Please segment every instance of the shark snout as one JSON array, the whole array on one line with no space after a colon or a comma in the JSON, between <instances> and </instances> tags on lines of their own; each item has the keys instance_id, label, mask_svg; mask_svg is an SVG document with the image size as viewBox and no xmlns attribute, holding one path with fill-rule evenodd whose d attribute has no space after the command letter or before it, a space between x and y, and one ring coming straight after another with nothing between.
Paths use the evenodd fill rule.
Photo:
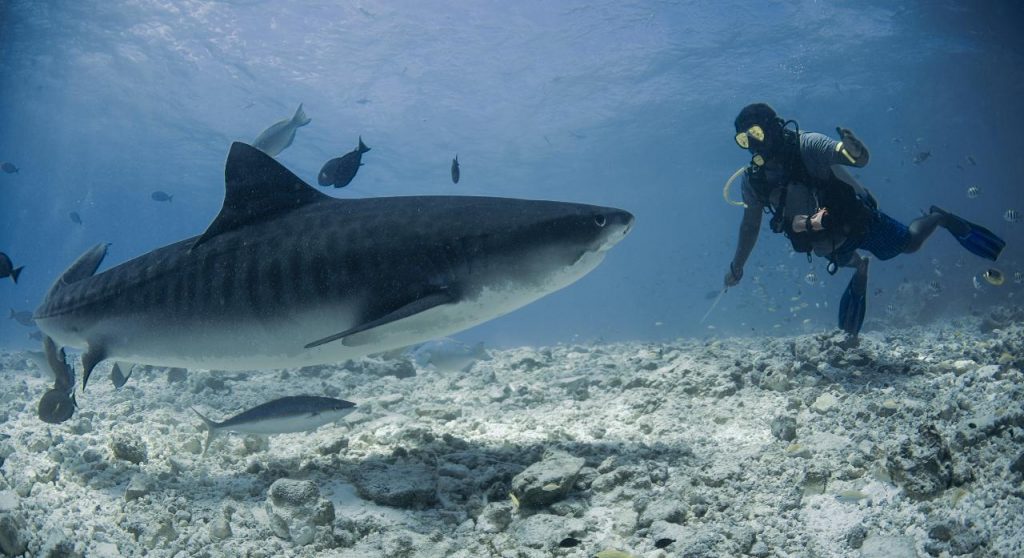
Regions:
<instances>
[{"instance_id":1,"label":"shark snout","mask_svg":"<svg viewBox=\"0 0 1024 558\"><path fill-rule=\"evenodd\" d=\"M608 250L620 241L628 234L632 227L635 217L627 211L613 208L603 208L594 214L594 224L600 231L597 244L597 251L603 251Z\"/></svg>"}]
</instances>

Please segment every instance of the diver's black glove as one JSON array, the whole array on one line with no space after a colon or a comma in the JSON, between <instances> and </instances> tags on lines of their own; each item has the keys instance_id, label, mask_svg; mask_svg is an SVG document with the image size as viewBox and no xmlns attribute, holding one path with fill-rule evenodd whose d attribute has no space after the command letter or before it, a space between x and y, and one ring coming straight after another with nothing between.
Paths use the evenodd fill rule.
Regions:
<instances>
[{"instance_id":1,"label":"diver's black glove","mask_svg":"<svg viewBox=\"0 0 1024 558\"><path fill-rule=\"evenodd\" d=\"M854 134L850 129L840 127L836 127L836 130L839 135L845 149L854 159L860 159L866 151L866 147L864 145Z\"/></svg>"}]
</instances>

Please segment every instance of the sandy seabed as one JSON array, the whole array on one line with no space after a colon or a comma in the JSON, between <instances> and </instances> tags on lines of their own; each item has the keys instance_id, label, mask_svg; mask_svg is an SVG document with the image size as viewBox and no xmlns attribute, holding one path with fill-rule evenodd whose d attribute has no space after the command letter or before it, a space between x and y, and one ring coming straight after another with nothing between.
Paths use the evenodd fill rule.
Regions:
<instances>
[{"instance_id":1,"label":"sandy seabed","mask_svg":"<svg viewBox=\"0 0 1024 558\"><path fill-rule=\"evenodd\" d=\"M951 325L867 333L854 348L837 332L782 338L743 338L495 350L466 370L420 366L408 358L366 359L341 365L251 373L139 371L118 391L105 378L109 364L97 369L73 419L56 427L37 420L36 403L50 383L23 351L0 354L0 551L24 556L244 556L529 557L794 556L1024 556L1024 328L1019 320L985 334L973 317ZM356 413L313 432L263 438L226 435L201 456L205 434L190 405L218 420L284 394L328 395L358 402Z\"/></svg>"}]
</instances>

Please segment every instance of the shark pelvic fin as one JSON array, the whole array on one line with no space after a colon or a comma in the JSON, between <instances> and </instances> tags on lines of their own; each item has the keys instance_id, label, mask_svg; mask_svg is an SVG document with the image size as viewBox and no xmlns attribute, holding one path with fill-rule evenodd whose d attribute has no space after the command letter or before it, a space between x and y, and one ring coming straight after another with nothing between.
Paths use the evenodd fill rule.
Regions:
<instances>
[{"instance_id":1,"label":"shark pelvic fin","mask_svg":"<svg viewBox=\"0 0 1024 558\"><path fill-rule=\"evenodd\" d=\"M455 297L447 291L434 293L418 299L378 318L352 328L312 342L304 347L308 349L341 339L346 346L356 346L367 343L368 339L359 340L347 339L348 337L408 318L433 308L455 302Z\"/></svg>"},{"instance_id":2,"label":"shark pelvic fin","mask_svg":"<svg viewBox=\"0 0 1024 558\"><path fill-rule=\"evenodd\" d=\"M332 199L311 187L271 157L258 149L242 142L234 142L231 147L225 167L225 197L221 211L207 229L191 246L191 251L214 236L254 223L260 222L309 204Z\"/></svg>"},{"instance_id":3,"label":"shark pelvic fin","mask_svg":"<svg viewBox=\"0 0 1024 558\"><path fill-rule=\"evenodd\" d=\"M83 376L83 381L82 390L84 391L92 372L97 364L103 361L106 357L106 349L102 346L98 344L92 344L90 343L87 350L82 354Z\"/></svg>"}]
</instances>

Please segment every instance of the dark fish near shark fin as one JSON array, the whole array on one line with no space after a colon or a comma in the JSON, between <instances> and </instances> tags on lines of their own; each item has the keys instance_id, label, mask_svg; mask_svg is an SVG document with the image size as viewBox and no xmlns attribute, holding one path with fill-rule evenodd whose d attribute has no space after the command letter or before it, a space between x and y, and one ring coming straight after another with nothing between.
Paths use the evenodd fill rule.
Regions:
<instances>
[{"instance_id":1,"label":"dark fish near shark fin","mask_svg":"<svg viewBox=\"0 0 1024 558\"><path fill-rule=\"evenodd\" d=\"M66 421L72 416L77 405L74 395L74 369L68 365L63 347L59 349L50 337L46 336L43 340L43 345L47 366L55 378L54 387L47 391L41 399L37 408L37 413L40 419L50 424L58 424Z\"/></svg>"},{"instance_id":2,"label":"dark fish near shark fin","mask_svg":"<svg viewBox=\"0 0 1024 558\"><path fill-rule=\"evenodd\" d=\"M225 169L225 198L221 211L207 229L192 245L191 251L214 236L285 213L311 203L333 199L311 187L271 157L255 147L236 141L231 147Z\"/></svg>"},{"instance_id":3,"label":"dark fish near shark fin","mask_svg":"<svg viewBox=\"0 0 1024 558\"><path fill-rule=\"evenodd\" d=\"M352 181L363 164L361 160L362 155L372 149L364 144L360 135L357 148L340 157L334 158L325 163L318 174L318 184L322 186L333 186L338 189L346 186Z\"/></svg>"},{"instance_id":4,"label":"dark fish near shark fin","mask_svg":"<svg viewBox=\"0 0 1024 558\"><path fill-rule=\"evenodd\" d=\"M59 424L64 422L71 418L77 405L74 395L55 388L47 391L41 399L38 405L37 410L38 417L43 421L50 424Z\"/></svg>"},{"instance_id":5,"label":"dark fish near shark fin","mask_svg":"<svg viewBox=\"0 0 1024 558\"><path fill-rule=\"evenodd\" d=\"M315 347L364 332L368 332L375 328L402 320L436 307L457 302L457 298L448 292L437 292L416 300L378 318L341 332L315 341L306 345L307 349ZM344 339L342 343L348 346L356 346L367 343L368 339L358 340Z\"/></svg>"}]
</instances>

